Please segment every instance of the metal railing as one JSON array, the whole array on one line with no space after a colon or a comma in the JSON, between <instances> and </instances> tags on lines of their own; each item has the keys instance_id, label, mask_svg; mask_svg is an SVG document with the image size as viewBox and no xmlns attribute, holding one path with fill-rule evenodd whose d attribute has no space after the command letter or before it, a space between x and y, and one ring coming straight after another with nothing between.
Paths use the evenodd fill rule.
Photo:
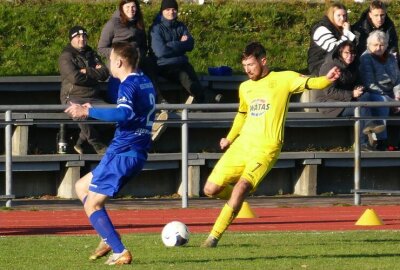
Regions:
<instances>
[{"instance_id":1,"label":"metal railing","mask_svg":"<svg viewBox=\"0 0 400 270\"><path fill-rule=\"evenodd\" d=\"M360 117L360 107L400 107L400 102L327 102L325 103L290 103L289 108L293 109L316 108L355 108L355 113L354 117L339 117L334 119L354 121L354 136L355 140L354 145L354 205L360 205L361 201L360 185L361 173L360 126L360 120L377 119L379 118L365 118ZM189 142L188 125L191 121L188 112L192 110L196 111L200 110L215 111L236 111L238 104L193 104L189 105L181 104L163 104L157 106L157 110L181 110L181 119L175 122L181 124L181 144L182 158L181 162L182 185L183 190L182 197L182 208L188 208L188 146ZM5 120L1 123L5 125L5 148L6 152L5 167L5 190L6 196L12 196L12 145L11 141L12 133L12 125L22 122L12 119L12 112L27 112L38 111L47 112L52 111L61 112L68 106L62 105L0 105L0 112L5 112ZM72 123L72 120L59 120L51 123ZM384 119L396 120L400 120L400 117L389 117ZM7 199L6 206L11 208L11 199ZM96 123L104 123L103 121L87 121L85 122ZM315 120L325 120L328 118L315 118ZM294 121L299 120L311 120L310 119L293 119ZM43 123L43 120L31 123ZM213 122L213 119L209 119L208 122ZM112 107L115 105L110 105L105 107Z\"/></svg>"}]
</instances>

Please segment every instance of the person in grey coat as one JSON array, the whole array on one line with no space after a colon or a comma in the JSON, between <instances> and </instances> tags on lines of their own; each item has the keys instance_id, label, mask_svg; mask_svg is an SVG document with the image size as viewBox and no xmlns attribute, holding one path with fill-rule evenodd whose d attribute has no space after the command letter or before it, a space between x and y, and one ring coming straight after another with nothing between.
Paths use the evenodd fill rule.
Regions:
<instances>
[{"instance_id":1,"label":"person in grey coat","mask_svg":"<svg viewBox=\"0 0 400 270\"><path fill-rule=\"evenodd\" d=\"M167 103L160 90L157 77L157 66L153 59L147 56L148 50L147 40L143 16L138 0L121 0L119 3L118 8L104 26L98 43L98 53L106 59L109 59L112 44L118 42L128 42L134 44L138 47L140 52L139 67L141 71L150 78L157 92L157 99L159 103ZM108 101L115 104L117 97L119 84L120 84L119 80L111 76L109 80L108 95Z\"/></svg>"},{"instance_id":2,"label":"person in grey coat","mask_svg":"<svg viewBox=\"0 0 400 270\"><path fill-rule=\"evenodd\" d=\"M78 103L79 104L90 103L100 105L108 104L101 99L100 92L100 86L99 82L107 80L109 73L107 68L101 60L99 56L91 47L87 45L87 31L82 26L75 26L70 29L69 34L70 43L64 48L59 58L58 62L61 79L61 86L60 99L62 104ZM94 149L99 154L103 154L106 149L106 145L102 141L98 129L98 125L79 124L80 130L79 137L74 147L75 151L81 154L83 153L83 143L87 141Z\"/></svg>"},{"instance_id":3,"label":"person in grey coat","mask_svg":"<svg viewBox=\"0 0 400 270\"><path fill-rule=\"evenodd\" d=\"M357 63L355 62L356 56L356 49L354 44L349 41L345 41L340 44L330 53L326 56L320 70L320 75L324 74L332 68L336 66L340 69L341 73L340 77L328 87L322 91L317 91L316 101L321 102L340 102L363 101L371 101L370 98L369 93L364 93L364 87L359 84L360 82ZM361 141L361 151L370 151L375 149L369 143L369 137L371 137L372 133L379 133L384 131L385 127L382 121L361 121L360 137ZM334 117L341 116L354 116L354 107L344 108L339 107L337 108L320 108L317 110L328 116ZM362 117L372 116L370 107L362 107L360 113Z\"/></svg>"},{"instance_id":4,"label":"person in grey coat","mask_svg":"<svg viewBox=\"0 0 400 270\"><path fill-rule=\"evenodd\" d=\"M388 37L386 33L377 29L376 31L371 32L367 40L367 49L361 56L359 69L363 85L373 101L387 101L400 100L400 73L396 57L392 54L388 52ZM386 150L387 146L387 132L385 131L377 135L377 149L382 150ZM371 108L373 115L387 117L390 113L390 107L379 107L377 108Z\"/></svg>"}]
</instances>

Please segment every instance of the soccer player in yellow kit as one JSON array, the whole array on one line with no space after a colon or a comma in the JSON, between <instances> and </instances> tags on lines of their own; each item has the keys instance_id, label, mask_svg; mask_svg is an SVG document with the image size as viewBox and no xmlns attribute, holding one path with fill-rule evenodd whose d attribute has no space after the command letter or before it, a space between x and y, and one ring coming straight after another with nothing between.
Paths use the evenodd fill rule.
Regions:
<instances>
[{"instance_id":1,"label":"soccer player in yellow kit","mask_svg":"<svg viewBox=\"0 0 400 270\"><path fill-rule=\"evenodd\" d=\"M242 55L242 61L243 67L250 80L243 82L239 88L239 109L227 138L221 138L220 145L221 150L227 149L226 153L220 159L205 184L204 193L208 196L228 200L216 221L209 236L201 247L216 247L223 234L235 218L239 211L245 198L251 193L255 191L266 174L271 170L279 156L283 142L284 132L284 125L289 103L290 96L295 93L300 93L307 89L324 89L340 76L340 70L336 67L332 68L325 77L310 78L292 71L270 72L268 68L265 49L259 42L254 42L247 45Z\"/></svg>"}]
</instances>

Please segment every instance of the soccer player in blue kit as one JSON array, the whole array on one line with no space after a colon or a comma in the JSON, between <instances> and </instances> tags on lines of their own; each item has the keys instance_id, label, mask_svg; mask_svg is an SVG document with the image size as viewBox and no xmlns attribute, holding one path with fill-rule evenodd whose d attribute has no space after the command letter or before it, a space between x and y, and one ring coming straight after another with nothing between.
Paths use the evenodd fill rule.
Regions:
<instances>
[{"instance_id":1,"label":"soccer player in blue kit","mask_svg":"<svg viewBox=\"0 0 400 270\"><path fill-rule=\"evenodd\" d=\"M104 256L112 250L114 252L105 263L109 265L130 264L132 260L132 254L124 246L109 217L105 208L105 203L108 197L112 197L117 194L127 181L140 172L144 165L151 142L151 131L155 113L155 91L150 79L137 70L139 51L135 46L128 43L115 43L112 47L110 58L110 70L113 76L121 80L116 108L94 108L89 104L72 104L64 111L75 119L95 118L101 120L118 122L114 137L99 165L95 169L78 180L75 186L76 192L93 227L102 239L98 247L89 258L93 260Z\"/></svg>"}]
</instances>

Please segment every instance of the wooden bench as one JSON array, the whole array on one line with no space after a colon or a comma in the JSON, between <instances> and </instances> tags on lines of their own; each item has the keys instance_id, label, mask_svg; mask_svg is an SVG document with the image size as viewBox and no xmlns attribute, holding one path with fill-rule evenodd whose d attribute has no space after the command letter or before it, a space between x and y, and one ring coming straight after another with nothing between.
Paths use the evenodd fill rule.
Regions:
<instances>
[{"instance_id":1,"label":"wooden bench","mask_svg":"<svg viewBox=\"0 0 400 270\"><path fill-rule=\"evenodd\" d=\"M0 77L0 104L59 104L60 100L59 96L61 87L61 80L60 76L6 76L4 77ZM159 76L159 86L162 92L169 96L171 101L178 103L184 100L184 97L187 95L180 84L171 82ZM104 82L100 82L100 88L102 97L106 99L107 81Z\"/></svg>"},{"instance_id":2,"label":"wooden bench","mask_svg":"<svg viewBox=\"0 0 400 270\"><path fill-rule=\"evenodd\" d=\"M317 195L317 178L318 170L323 167L350 168L354 166L354 153L350 152L313 152L282 152L277 162L274 167L274 169L292 170L295 178L294 185L294 195L310 196ZM86 166L89 166L91 170L101 160L102 156L95 154L86 154L82 155L74 154L66 154L62 155L57 154L53 155L31 155L13 156L13 162L12 166L14 172L40 172L47 171L60 172L59 185L57 189L57 195L64 198L76 198L74 188L75 183L81 176L81 169ZM200 196L201 181L205 176L201 174L202 168L213 168L218 160L222 155L222 153L188 153L189 184L189 196ZM143 171L152 171L177 170L181 169L181 153L151 153L145 166ZM365 168L388 167L399 167L400 163L400 152L361 152L361 166ZM0 171L4 171L5 156L0 156ZM178 189L178 193L182 193L181 185Z\"/></svg>"},{"instance_id":3,"label":"wooden bench","mask_svg":"<svg viewBox=\"0 0 400 270\"><path fill-rule=\"evenodd\" d=\"M75 189L74 187L76 182L81 176L81 169L87 165L91 171L98 164L102 157L102 155L94 154L85 154L81 155L77 154L51 154L47 155L21 155L12 157L12 172L60 172L59 184L57 190L57 196L64 198L76 198ZM164 154L150 153L147 161L143 169L145 171L151 171L177 169L181 168L181 162L182 158L181 153L170 153ZM204 163L203 161L198 159L198 154L188 154L189 176L191 177L200 178L198 166ZM3 154L0 158L0 171L5 172L5 157ZM191 187L191 193L199 193L199 185ZM197 180L191 180L192 183L200 182Z\"/></svg>"}]
</instances>

